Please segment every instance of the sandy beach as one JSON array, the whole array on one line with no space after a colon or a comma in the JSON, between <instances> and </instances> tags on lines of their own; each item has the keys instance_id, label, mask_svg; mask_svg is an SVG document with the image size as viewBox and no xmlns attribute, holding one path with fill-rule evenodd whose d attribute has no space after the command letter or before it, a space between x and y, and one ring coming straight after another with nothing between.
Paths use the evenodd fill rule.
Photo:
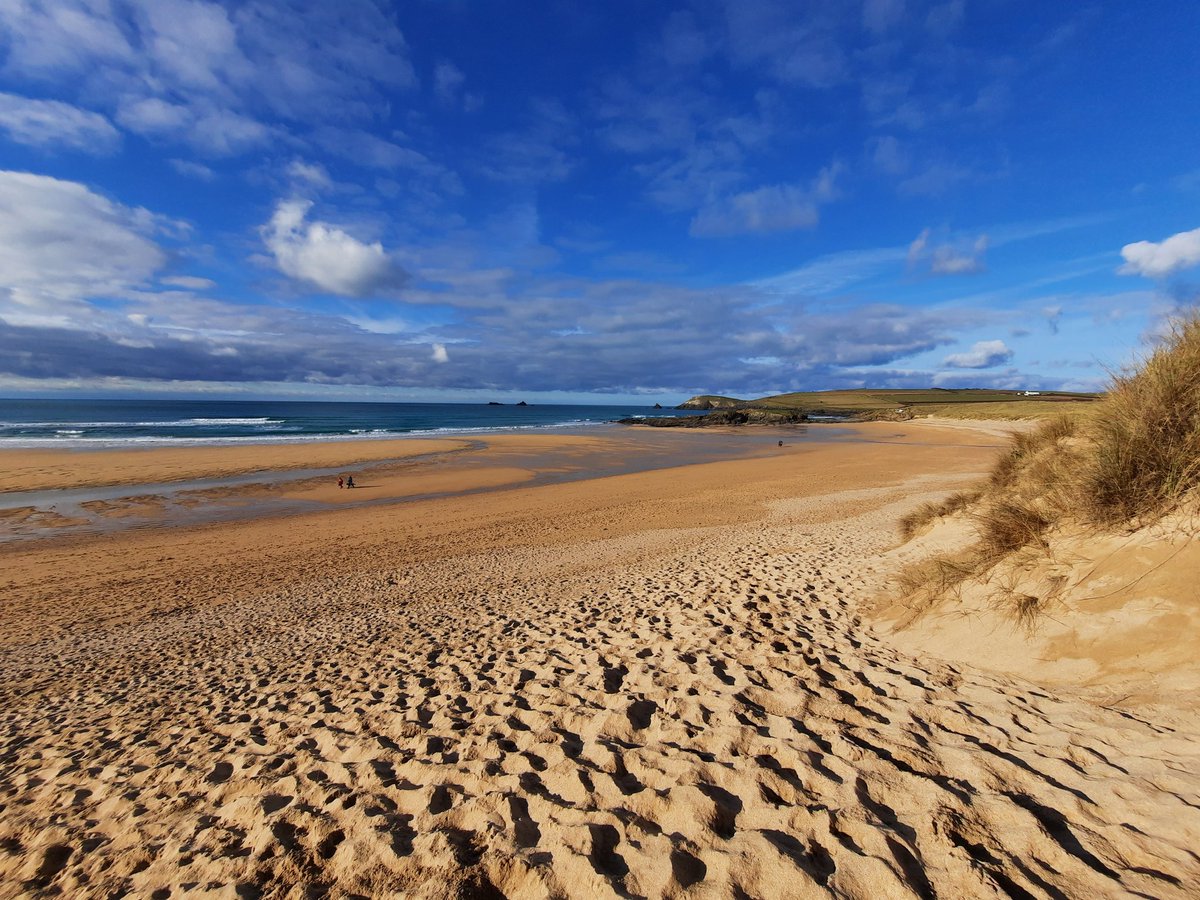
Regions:
<instances>
[{"instance_id":1,"label":"sandy beach","mask_svg":"<svg viewBox=\"0 0 1200 900\"><path fill-rule=\"evenodd\" d=\"M1006 442L994 429L910 422L856 425L856 441L756 441L715 462L651 442L693 437L515 436L472 444L460 441L331 444L302 448L212 449L81 454L16 452L5 460L0 490L123 487L105 503L155 526L89 531L66 519L0 548L0 897L702 897L720 898L1195 897L1200 876L1200 729L1187 696L1136 706L1097 702L1094 688L1039 683L895 639L871 618L896 569L899 516L984 474ZM282 497L276 513L191 523L138 486L278 470L324 470L278 488L257 480L218 489L241 504ZM341 492L327 472L370 471L363 488ZM658 453L654 469L637 472L636 453ZM599 458L613 474L587 478Z\"/></svg>"}]
</instances>

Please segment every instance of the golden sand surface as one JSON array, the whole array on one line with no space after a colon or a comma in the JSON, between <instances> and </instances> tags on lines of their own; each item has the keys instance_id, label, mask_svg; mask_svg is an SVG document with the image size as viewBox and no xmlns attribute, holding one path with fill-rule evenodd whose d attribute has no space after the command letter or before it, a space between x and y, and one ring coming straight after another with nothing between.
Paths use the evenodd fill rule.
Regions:
<instances>
[{"instance_id":1,"label":"golden sand surface","mask_svg":"<svg viewBox=\"0 0 1200 900\"><path fill-rule=\"evenodd\" d=\"M992 435L911 423L862 425L858 442L789 444L771 455L554 484L497 481L492 491L193 526L62 536L0 547L0 896L411 897L1187 897L1200 879L1200 783L1195 722L1095 704L1086 695L900 649L862 617L895 569L896 520L912 507L985 471L1004 443ZM180 465L222 471L218 453Z\"/></svg>"},{"instance_id":2,"label":"golden sand surface","mask_svg":"<svg viewBox=\"0 0 1200 900\"><path fill-rule=\"evenodd\" d=\"M258 471L313 468L350 467L381 460L401 459L422 454L443 453L464 447L466 440L376 440L238 445L108 450L10 449L0 450L0 491L73 488L97 485L133 485L220 477Z\"/></svg>"}]
</instances>

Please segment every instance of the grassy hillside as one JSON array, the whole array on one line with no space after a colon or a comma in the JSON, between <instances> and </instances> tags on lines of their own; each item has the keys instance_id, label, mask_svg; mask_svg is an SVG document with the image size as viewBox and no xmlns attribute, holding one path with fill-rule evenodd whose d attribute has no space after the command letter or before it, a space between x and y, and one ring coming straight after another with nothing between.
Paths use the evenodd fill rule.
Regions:
<instances>
[{"instance_id":1,"label":"grassy hillside","mask_svg":"<svg viewBox=\"0 0 1200 900\"><path fill-rule=\"evenodd\" d=\"M743 405L759 408L801 410L811 415L853 415L865 418L906 418L914 416L936 416L960 418L1013 419L1040 418L1061 415L1075 415L1091 405L1100 395L1062 392L1047 392L1029 396L1021 392L978 389L863 390L796 392L743 401Z\"/></svg>"}]
</instances>

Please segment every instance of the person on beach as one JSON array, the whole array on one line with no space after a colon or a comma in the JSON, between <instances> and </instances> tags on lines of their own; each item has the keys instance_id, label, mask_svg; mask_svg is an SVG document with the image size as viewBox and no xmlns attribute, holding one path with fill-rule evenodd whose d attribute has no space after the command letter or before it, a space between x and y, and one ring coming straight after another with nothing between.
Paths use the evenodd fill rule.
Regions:
<instances>
[{"instance_id":1,"label":"person on beach","mask_svg":"<svg viewBox=\"0 0 1200 900\"><path fill-rule=\"evenodd\" d=\"M353 477L352 475L347 478L346 484L347 488L354 488L355 486Z\"/></svg>"},{"instance_id":2,"label":"person on beach","mask_svg":"<svg viewBox=\"0 0 1200 900\"><path fill-rule=\"evenodd\" d=\"M341 477L339 477L337 483L337 484L340 490L344 487L344 479Z\"/></svg>"}]
</instances>

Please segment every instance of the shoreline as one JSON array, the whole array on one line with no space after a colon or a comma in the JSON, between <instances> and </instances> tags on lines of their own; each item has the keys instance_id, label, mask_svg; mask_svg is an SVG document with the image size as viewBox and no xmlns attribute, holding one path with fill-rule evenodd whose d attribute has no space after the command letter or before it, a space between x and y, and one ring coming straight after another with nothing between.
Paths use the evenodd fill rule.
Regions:
<instances>
[{"instance_id":1,"label":"shoreline","mask_svg":"<svg viewBox=\"0 0 1200 900\"><path fill-rule=\"evenodd\" d=\"M837 430L811 434L799 430L711 431L702 436L652 435L626 428L531 434L495 433L468 440L327 441L305 448L262 444L235 447L147 448L77 452L70 450L0 451L0 541L36 539L79 531L111 531L131 524L172 526L310 512L329 506L383 504L500 489L521 484L538 485L725 459L778 453L781 439L789 451L836 436ZM355 475L355 489L338 489L338 478Z\"/></svg>"}]
</instances>

